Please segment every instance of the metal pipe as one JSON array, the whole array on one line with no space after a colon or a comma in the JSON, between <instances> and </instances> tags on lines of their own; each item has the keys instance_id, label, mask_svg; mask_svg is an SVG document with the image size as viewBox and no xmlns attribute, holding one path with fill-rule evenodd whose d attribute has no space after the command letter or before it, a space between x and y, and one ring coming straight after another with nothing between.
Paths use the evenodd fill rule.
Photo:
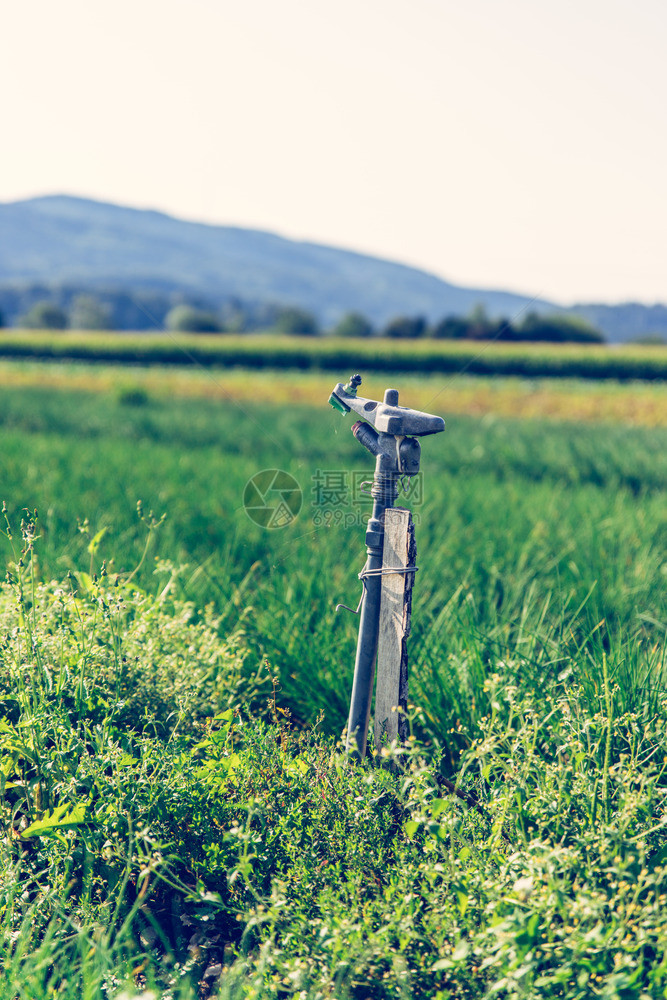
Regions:
<instances>
[{"instance_id":1,"label":"metal pipe","mask_svg":"<svg viewBox=\"0 0 667 1000\"><path fill-rule=\"evenodd\" d=\"M378 643L382 578L378 573L365 576L349 716L348 721L346 747L359 761L365 757ZM372 493L374 501L372 514L368 522L366 536L367 561L364 570L381 570L383 564L384 518L386 510L393 507L398 491L397 484L398 474L393 437L380 433L377 443L378 451Z\"/></svg>"},{"instance_id":2,"label":"metal pipe","mask_svg":"<svg viewBox=\"0 0 667 1000\"><path fill-rule=\"evenodd\" d=\"M356 745L355 755L360 761L365 756L374 678L378 641L381 591L382 579L380 575L370 575L364 581L364 590L361 611L346 743L348 752ZM368 534L372 533L378 537L378 545L367 545L368 558L365 568L371 570L382 569L384 530L382 521L386 507L381 500L375 500L372 515L368 523Z\"/></svg>"}]
</instances>

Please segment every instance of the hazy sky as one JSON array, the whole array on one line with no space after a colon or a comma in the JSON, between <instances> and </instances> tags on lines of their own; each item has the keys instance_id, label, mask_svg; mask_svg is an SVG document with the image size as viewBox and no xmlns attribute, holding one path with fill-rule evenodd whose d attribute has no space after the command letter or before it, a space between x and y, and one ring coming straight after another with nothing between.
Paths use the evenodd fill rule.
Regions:
<instances>
[{"instance_id":1,"label":"hazy sky","mask_svg":"<svg viewBox=\"0 0 667 1000\"><path fill-rule=\"evenodd\" d=\"M3 50L0 65L1 120L0 201L59 191L157 209L203 221L249 226L359 250L420 266L457 283L510 289L559 300L667 301L667 3L663 0L276 0L58 0L2 5Z\"/></svg>"}]
</instances>

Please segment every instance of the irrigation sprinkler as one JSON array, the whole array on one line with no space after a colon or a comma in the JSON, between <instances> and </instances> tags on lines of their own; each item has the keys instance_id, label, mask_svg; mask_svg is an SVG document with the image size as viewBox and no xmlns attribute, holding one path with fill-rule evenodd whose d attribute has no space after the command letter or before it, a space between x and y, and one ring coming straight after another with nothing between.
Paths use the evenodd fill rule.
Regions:
<instances>
[{"instance_id":1,"label":"irrigation sprinkler","mask_svg":"<svg viewBox=\"0 0 667 1000\"><path fill-rule=\"evenodd\" d=\"M382 403L356 395L362 380L360 375L353 375L347 384L337 383L328 402L343 415L351 411L365 419L354 423L351 429L355 437L376 459L375 472L369 493L374 502L365 537L367 560L359 576L362 582L362 596L356 613L360 613L359 631L347 734L347 748L362 760L365 755L380 627L381 603L383 577L412 574L417 571L413 560L404 560L404 565L386 565L385 527L388 511L394 507L403 477L414 477L419 471L421 448L418 438L443 431L446 425L441 417L400 406L398 389L386 389ZM393 705L399 705L397 689Z\"/></svg>"}]
</instances>

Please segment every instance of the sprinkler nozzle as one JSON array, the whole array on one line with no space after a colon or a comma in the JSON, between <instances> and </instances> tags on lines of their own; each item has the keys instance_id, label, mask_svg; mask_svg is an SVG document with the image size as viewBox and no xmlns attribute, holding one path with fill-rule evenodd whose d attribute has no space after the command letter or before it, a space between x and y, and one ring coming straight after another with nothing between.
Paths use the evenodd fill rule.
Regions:
<instances>
[{"instance_id":1,"label":"sprinkler nozzle","mask_svg":"<svg viewBox=\"0 0 667 1000\"><path fill-rule=\"evenodd\" d=\"M351 430L356 439L372 454L376 456L382 451L379 441L379 434L372 426L367 423L360 421L356 421L352 426Z\"/></svg>"},{"instance_id":2,"label":"sprinkler nozzle","mask_svg":"<svg viewBox=\"0 0 667 1000\"><path fill-rule=\"evenodd\" d=\"M357 390L362 381L360 374L354 374L345 386L338 385L336 388L340 388L346 397L356 398L357 394ZM350 411L351 407L347 405L344 399L334 389L329 398L329 404L335 409L344 414Z\"/></svg>"}]
</instances>

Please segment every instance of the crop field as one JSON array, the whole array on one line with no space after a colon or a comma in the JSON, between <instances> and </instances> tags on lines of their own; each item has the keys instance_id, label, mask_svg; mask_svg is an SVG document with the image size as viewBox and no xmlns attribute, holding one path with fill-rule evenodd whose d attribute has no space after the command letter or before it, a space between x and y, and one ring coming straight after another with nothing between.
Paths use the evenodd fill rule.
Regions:
<instances>
[{"instance_id":1,"label":"crop field","mask_svg":"<svg viewBox=\"0 0 667 1000\"><path fill-rule=\"evenodd\" d=\"M211 335L157 331L148 333L2 330L0 334L0 357L92 361L114 363L242 367L252 369L283 369L337 372L360 367L367 371L425 374L430 373L458 375L571 378L631 380L667 380L667 347L663 345L620 345L525 342L518 344L491 341L420 339L313 337L267 333Z\"/></svg>"},{"instance_id":2,"label":"crop field","mask_svg":"<svg viewBox=\"0 0 667 1000\"><path fill-rule=\"evenodd\" d=\"M549 378L487 377L453 374L449 375L400 375L400 384L415 408L444 407L449 415L545 418L567 421L667 427L667 389L664 382ZM319 408L328 396L334 379L328 373L294 370L286 372L192 366L185 368L157 365L97 365L84 362L10 361L0 359L0 384L7 388L73 389L106 394L119 398L136 391L156 401L175 398L214 400L247 404L259 399L273 404L294 403ZM387 376L371 375L376 393L381 393Z\"/></svg>"},{"instance_id":3,"label":"crop field","mask_svg":"<svg viewBox=\"0 0 667 1000\"><path fill-rule=\"evenodd\" d=\"M362 767L342 753L358 620L335 604L357 605L367 502L358 484L372 473L372 461L350 434L350 421L326 406L335 377L314 373L136 369L5 361L0 368L0 500L6 502L0 599L0 806L5 834L0 851L0 998L323 998L653 998L667 996L667 689L667 417L665 384L395 377L403 402L444 415L447 432L423 441L422 478L405 501L417 519L418 563L410 644L410 741L399 752L376 746ZM260 471L290 472L302 490L300 510L273 531L253 522L243 506L246 483ZM363 393L378 399L387 376L365 378Z\"/></svg>"}]
</instances>

